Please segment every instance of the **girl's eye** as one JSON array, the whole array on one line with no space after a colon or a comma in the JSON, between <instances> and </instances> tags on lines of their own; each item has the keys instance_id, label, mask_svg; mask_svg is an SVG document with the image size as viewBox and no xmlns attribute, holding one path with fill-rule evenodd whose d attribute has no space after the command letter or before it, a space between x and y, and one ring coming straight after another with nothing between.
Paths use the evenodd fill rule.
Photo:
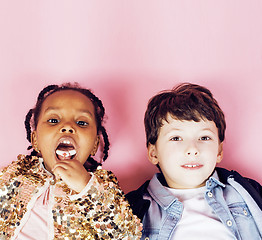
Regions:
<instances>
[{"instance_id":1,"label":"girl's eye","mask_svg":"<svg viewBox=\"0 0 262 240\"><path fill-rule=\"evenodd\" d=\"M199 139L202 141L206 141L211 140L211 138L207 136L204 136Z\"/></svg>"},{"instance_id":2,"label":"girl's eye","mask_svg":"<svg viewBox=\"0 0 262 240\"><path fill-rule=\"evenodd\" d=\"M55 124L59 122L59 120L57 119L52 118L54 119L48 119L47 122L53 124Z\"/></svg>"},{"instance_id":3,"label":"girl's eye","mask_svg":"<svg viewBox=\"0 0 262 240\"><path fill-rule=\"evenodd\" d=\"M88 123L84 121L79 121L75 122L78 123L76 124L82 127L84 127L88 125Z\"/></svg>"},{"instance_id":4,"label":"girl's eye","mask_svg":"<svg viewBox=\"0 0 262 240\"><path fill-rule=\"evenodd\" d=\"M183 139L181 137L175 136L177 137L173 137L169 140L174 141L181 141Z\"/></svg>"}]
</instances>

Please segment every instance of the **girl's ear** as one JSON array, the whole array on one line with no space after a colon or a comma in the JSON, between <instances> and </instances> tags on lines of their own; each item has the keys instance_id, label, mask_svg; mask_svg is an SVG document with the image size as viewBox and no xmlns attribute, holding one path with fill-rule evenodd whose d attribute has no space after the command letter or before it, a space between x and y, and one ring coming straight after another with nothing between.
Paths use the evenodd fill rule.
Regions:
<instances>
[{"instance_id":1,"label":"girl's ear","mask_svg":"<svg viewBox=\"0 0 262 240\"><path fill-rule=\"evenodd\" d=\"M155 165L159 164L158 163L157 153L156 146L151 144L149 144L147 148L148 158L151 163Z\"/></svg>"},{"instance_id":2,"label":"girl's ear","mask_svg":"<svg viewBox=\"0 0 262 240\"><path fill-rule=\"evenodd\" d=\"M215 162L220 163L222 161L223 157L223 142L219 144L218 153L217 157L217 161Z\"/></svg>"},{"instance_id":3,"label":"girl's ear","mask_svg":"<svg viewBox=\"0 0 262 240\"><path fill-rule=\"evenodd\" d=\"M39 151L37 141L36 131L33 131L31 134L31 141L33 149L37 152L40 153L40 149Z\"/></svg>"},{"instance_id":4,"label":"girl's ear","mask_svg":"<svg viewBox=\"0 0 262 240\"><path fill-rule=\"evenodd\" d=\"M93 157L96 153L97 152L100 141L100 137L98 136L97 136L94 146L93 150L92 150L91 154Z\"/></svg>"}]
</instances>

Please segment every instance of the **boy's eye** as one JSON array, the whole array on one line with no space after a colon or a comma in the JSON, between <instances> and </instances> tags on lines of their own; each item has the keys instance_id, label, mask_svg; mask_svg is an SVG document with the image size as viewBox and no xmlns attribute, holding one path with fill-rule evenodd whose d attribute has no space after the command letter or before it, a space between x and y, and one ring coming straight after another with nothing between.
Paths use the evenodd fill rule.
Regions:
<instances>
[{"instance_id":1,"label":"boy's eye","mask_svg":"<svg viewBox=\"0 0 262 240\"><path fill-rule=\"evenodd\" d=\"M206 141L211 140L211 138L207 136L204 136L199 139L202 141Z\"/></svg>"},{"instance_id":2,"label":"boy's eye","mask_svg":"<svg viewBox=\"0 0 262 240\"><path fill-rule=\"evenodd\" d=\"M78 123L76 124L82 127L84 127L88 125L88 123L84 121L79 121L75 122Z\"/></svg>"},{"instance_id":3,"label":"boy's eye","mask_svg":"<svg viewBox=\"0 0 262 240\"><path fill-rule=\"evenodd\" d=\"M169 140L174 141L181 141L183 139L181 137L175 136L177 137L173 137Z\"/></svg>"},{"instance_id":4,"label":"boy's eye","mask_svg":"<svg viewBox=\"0 0 262 240\"><path fill-rule=\"evenodd\" d=\"M59 122L59 120L54 118L50 119L47 120L48 123L55 124Z\"/></svg>"}]
</instances>

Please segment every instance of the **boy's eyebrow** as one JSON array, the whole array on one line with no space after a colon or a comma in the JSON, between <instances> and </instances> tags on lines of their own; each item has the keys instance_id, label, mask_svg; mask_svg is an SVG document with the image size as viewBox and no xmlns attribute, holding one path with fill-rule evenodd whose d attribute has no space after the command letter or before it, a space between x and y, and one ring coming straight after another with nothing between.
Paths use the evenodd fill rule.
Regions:
<instances>
[{"instance_id":1,"label":"boy's eyebrow","mask_svg":"<svg viewBox=\"0 0 262 240\"><path fill-rule=\"evenodd\" d=\"M182 130L179 128L173 127L169 130Z\"/></svg>"},{"instance_id":2,"label":"boy's eyebrow","mask_svg":"<svg viewBox=\"0 0 262 240\"><path fill-rule=\"evenodd\" d=\"M167 134L171 132L172 131L181 131L181 129L174 127L172 127L168 129L166 133Z\"/></svg>"},{"instance_id":3,"label":"boy's eyebrow","mask_svg":"<svg viewBox=\"0 0 262 240\"><path fill-rule=\"evenodd\" d=\"M173 128L170 128L166 134L167 134L171 131L175 131L173 130L178 131L183 131L181 129L176 127L171 127ZM209 131L213 133L215 133L212 129L207 127L208 128L204 128L200 130L202 131Z\"/></svg>"},{"instance_id":4,"label":"boy's eyebrow","mask_svg":"<svg viewBox=\"0 0 262 240\"><path fill-rule=\"evenodd\" d=\"M77 109L78 112L84 113L88 115L93 116L93 115L89 110L83 109ZM46 113L47 112L55 110L53 111L57 110L60 110L60 108L58 107L48 107L44 112Z\"/></svg>"},{"instance_id":5,"label":"boy's eyebrow","mask_svg":"<svg viewBox=\"0 0 262 240\"><path fill-rule=\"evenodd\" d=\"M215 132L210 128L204 128L201 130L205 131L209 131L213 133Z\"/></svg>"}]
</instances>

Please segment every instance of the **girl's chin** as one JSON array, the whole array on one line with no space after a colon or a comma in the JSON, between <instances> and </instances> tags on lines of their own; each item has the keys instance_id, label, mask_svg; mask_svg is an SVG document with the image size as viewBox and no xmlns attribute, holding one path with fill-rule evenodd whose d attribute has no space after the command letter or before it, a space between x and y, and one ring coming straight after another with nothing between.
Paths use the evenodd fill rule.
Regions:
<instances>
[{"instance_id":1,"label":"girl's chin","mask_svg":"<svg viewBox=\"0 0 262 240\"><path fill-rule=\"evenodd\" d=\"M43 157L42 156L43 160L43 164L45 168L48 172L53 173L53 171L52 171L57 163L59 162L59 160L55 155L54 158L53 156L51 160L49 156L48 160L50 161L45 160L47 159Z\"/></svg>"}]
</instances>

